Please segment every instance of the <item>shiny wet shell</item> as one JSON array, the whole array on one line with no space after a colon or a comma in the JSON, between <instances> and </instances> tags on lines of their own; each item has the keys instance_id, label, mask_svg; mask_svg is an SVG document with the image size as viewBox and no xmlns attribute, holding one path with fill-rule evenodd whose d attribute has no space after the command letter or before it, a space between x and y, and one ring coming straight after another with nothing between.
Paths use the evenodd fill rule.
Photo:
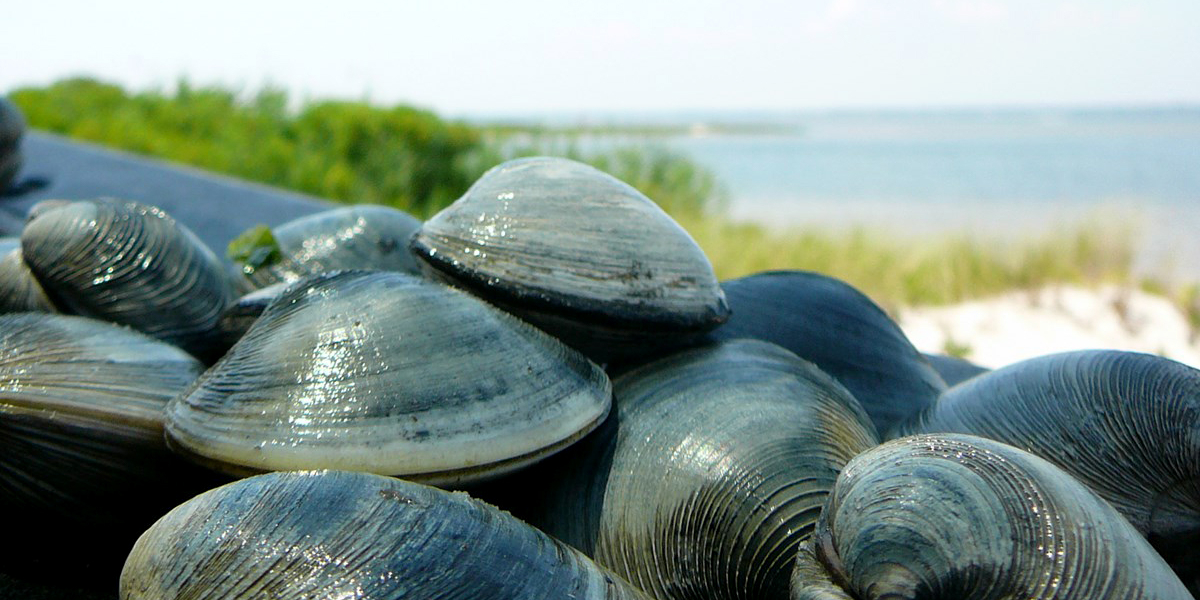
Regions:
<instances>
[{"instance_id":1,"label":"shiny wet shell","mask_svg":"<svg viewBox=\"0 0 1200 600\"><path fill-rule=\"evenodd\" d=\"M643 597L628 585L596 566L584 556L493 507L459 493L446 492L409 482L368 473L328 472L273 473L244 480L204 493L167 514L140 538L130 554L121 575L122 600L297 598L384 600L440 598L478 598L482 600L520 600L536 598L577 598L581 600L636 600Z\"/></svg>"},{"instance_id":2,"label":"shiny wet shell","mask_svg":"<svg viewBox=\"0 0 1200 600\"><path fill-rule=\"evenodd\" d=\"M190 231L161 210L144 204L111 200L69 202L38 212L21 235L24 259L45 290L59 306L74 313L128 325L151 336L170 342L200 357L213 358L223 350L216 320L233 298L233 288L219 259Z\"/></svg>"},{"instance_id":3,"label":"shiny wet shell","mask_svg":"<svg viewBox=\"0 0 1200 600\"><path fill-rule=\"evenodd\" d=\"M145 518L138 510L163 510L162 499L182 500L170 490L177 476L189 476L186 464L168 452L163 440L163 410L168 400L186 388L203 370L201 363L177 348L122 327L82 317L51 314L0 314L0 490L1 503L55 511L58 519L92 522Z\"/></svg>"},{"instance_id":4,"label":"shiny wet shell","mask_svg":"<svg viewBox=\"0 0 1200 600\"><path fill-rule=\"evenodd\" d=\"M632 187L592 167L566 159L539 157L506 162L485 173L460 200L427 220L411 243L418 256L454 281L520 314L553 332L564 331L564 339L591 354L596 337L612 337L614 343L627 346L670 343L669 336L706 331L726 320L729 312L709 261L688 234L654 203ZM638 341L622 338L634 332Z\"/></svg>"},{"instance_id":5,"label":"shiny wet shell","mask_svg":"<svg viewBox=\"0 0 1200 600\"><path fill-rule=\"evenodd\" d=\"M243 265L243 274L257 289L281 282L291 283L307 276L339 270L392 270L416 274L420 272L417 260L408 249L409 238L421 225L421 221L402 211L391 207L371 205L358 205L324 211L296 219L275 227L271 231L279 255L260 266Z\"/></svg>"},{"instance_id":6,"label":"shiny wet shell","mask_svg":"<svg viewBox=\"0 0 1200 600\"><path fill-rule=\"evenodd\" d=\"M441 483L452 483L481 478L518 467L565 446L598 425L611 405L611 383L596 365L535 328L460 291L397 272L339 272L299 282L278 298L230 352L168 406L167 430L171 444L207 464L235 474L305 468L335 468L398 475Z\"/></svg>"},{"instance_id":7,"label":"shiny wet shell","mask_svg":"<svg viewBox=\"0 0 1200 600\"><path fill-rule=\"evenodd\" d=\"M867 412L881 435L894 425L933 404L947 385L887 313L867 296L843 281L814 272L793 270L764 272L723 282L722 286L734 313L728 323L713 332L712 337L722 340L749 337L775 343L812 362L846 386Z\"/></svg>"},{"instance_id":8,"label":"shiny wet shell","mask_svg":"<svg viewBox=\"0 0 1200 600\"><path fill-rule=\"evenodd\" d=\"M1187 599L1192 598L1163 560L1118 512L1093 492L1054 465L1023 451L991 440L956 434L912 436L888 442L857 457L844 468L818 523L812 547L801 553L793 582L792 600L876 599L977 600L1037 599L1082 600Z\"/></svg>"},{"instance_id":9,"label":"shiny wet shell","mask_svg":"<svg viewBox=\"0 0 1200 600\"><path fill-rule=\"evenodd\" d=\"M788 580L798 545L809 533L840 469L851 457L877 443L869 419L845 389L811 364L775 345L755 340L737 340L711 347L682 352L621 376L614 383L618 414L582 444L529 474L549 486L541 506L527 514L529 521L581 549L656 598L786 598Z\"/></svg>"}]
</instances>

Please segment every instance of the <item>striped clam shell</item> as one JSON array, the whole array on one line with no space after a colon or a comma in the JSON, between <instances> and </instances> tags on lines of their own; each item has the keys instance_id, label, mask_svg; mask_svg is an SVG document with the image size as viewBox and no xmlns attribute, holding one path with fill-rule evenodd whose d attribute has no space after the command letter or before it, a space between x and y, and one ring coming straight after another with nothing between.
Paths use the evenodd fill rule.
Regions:
<instances>
[{"instance_id":1,"label":"striped clam shell","mask_svg":"<svg viewBox=\"0 0 1200 600\"><path fill-rule=\"evenodd\" d=\"M195 493L188 481L192 470L168 451L163 440L163 410L168 400L189 385L203 370L202 365L182 350L128 329L87 318L55 314L23 313L0 316L0 504L22 507L22 512L47 510L72 522L116 522L145 519L144 511L165 510L184 498L172 483L183 480L177 487Z\"/></svg>"},{"instance_id":2,"label":"striped clam shell","mask_svg":"<svg viewBox=\"0 0 1200 600\"><path fill-rule=\"evenodd\" d=\"M1105 600L1191 599L1183 584L1133 527L1104 500L1054 465L1026 452L991 440L964 435L939 434L903 438L888 442L855 458L843 470L819 520L812 544L801 550L793 580L792 600L956 599Z\"/></svg>"},{"instance_id":3,"label":"striped clam shell","mask_svg":"<svg viewBox=\"0 0 1200 600\"><path fill-rule=\"evenodd\" d=\"M99 200L72 202L37 211L21 235L24 259L50 297L64 310L127 325L156 338L172 343L203 359L214 358L223 350L216 322L227 304L233 300L233 289L221 262L193 233L156 207L132 202Z\"/></svg>"},{"instance_id":4,"label":"striped clam shell","mask_svg":"<svg viewBox=\"0 0 1200 600\"><path fill-rule=\"evenodd\" d=\"M514 504L514 510L536 526L577 547L656 598L786 598L789 576L798 546L809 533L840 469L851 457L878 443L867 416L843 387L809 363L772 344L754 340L739 340L679 353L627 373L613 381L617 414L594 435L528 475L538 482L552 481L544 499L526 514Z\"/></svg>"},{"instance_id":5,"label":"striped clam shell","mask_svg":"<svg viewBox=\"0 0 1200 600\"><path fill-rule=\"evenodd\" d=\"M413 251L440 274L538 325L599 361L665 346L675 346L720 324L728 317L728 308L709 262L690 236L653 202L632 187L592 167L567 159L540 157L508 161L486 172L460 199L425 222L412 241Z\"/></svg>"},{"instance_id":6,"label":"striped clam shell","mask_svg":"<svg viewBox=\"0 0 1200 600\"><path fill-rule=\"evenodd\" d=\"M1200 584L1200 552L1195 549L1200 538L1200 371L1169 359L1140 353L1107 350L1069 352L1030 359L976 377L945 392L937 404L899 428L899 434L957 432L986 437L1026 450L1058 466L1105 498L1159 549L1181 574L1191 574L1193 585Z\"/></svg>"},{"instance_id":7,"label":"striped clam shell","mask_svg":"<svg viewBox=\"0 0 1200 600\"><path fill-rule=\"evenodd\" d=\"M722 286L733 312L731 320L712 334L714 338L724 340L745 337L765 340L779 345L810 361L844 385L862 405L881 434L894 424L933 404L946 385L924 357L910 342L895 322L872 300L851 286L835 278L808 271L770 271L723 282Z\"/></svg>"},{"instance_id":8,"label":"striped clam shell","mask_svg":"<svg viewBox=\"0 0 1200 600\"><path fill-rule=\"evenodd\" d=\"M24 261L19 238L6 238L13 241L0 242L0 313L23 312L57 312L56 308Z\"/></svg>"},{"instance_id":9,"label":"striped clam shell","mask_svg":"<svg viewBox=\"0 0 1200 600\"><path fill-rule=\"evenodd\" d=\"M286 282L279 282L247 293L238 298L225 309L219 321L219 327L225 337L227 345L231 346L249 330L270 304L292 285Z\"/></svg>"},{"instance_id":10,"label":"striped clam shell","mask_svg":"<svg viewBox=\"0 0 1200 600\"><path fill-rule=\"evenodd\" d=\"M340 270L391 270L417 274L421 271L416 259L408 249L409 238L421 225L421 221L403 211L391 207L374 205L357 205L324 211L295 219L272 229L273 238L278 247L278 257L261 266L243 265L243 274L257 289L281 282L290 283L311 275Z\"/></svg>"},{"instance_id":11,"label":"striped clam shell","mask_svg":"<svg viewBox=\"0 0 1200 600\"><path fill-rule=\"evenodd\" d=\"M611 404L611 383L600 368L544 333L460 291L399 272L333 272L296 283L280 296L227 354L167 407L167 430L172 446L215 468L240 475L268 470L327 468L368 471L449 485L486 477L525 465L571 443L601 423Z\"/></svg>"},{"instance_id":12,"label":"striped clam shell","mask_svg":"<svg viewBox=\"0 0 1200 600\"><path fill-rule=\"evenodd\" d=\"M138 540L125 563L120 584L122 600L285 598L374 599L478 598L484 600L547 598L634 600L644 597L623 581L593 564L585 556L497 509L461 493L447 492L414 483L366 473L326 471L273 473L242 480L202 494L165 515Z\"/></svg>"}]
</instances>

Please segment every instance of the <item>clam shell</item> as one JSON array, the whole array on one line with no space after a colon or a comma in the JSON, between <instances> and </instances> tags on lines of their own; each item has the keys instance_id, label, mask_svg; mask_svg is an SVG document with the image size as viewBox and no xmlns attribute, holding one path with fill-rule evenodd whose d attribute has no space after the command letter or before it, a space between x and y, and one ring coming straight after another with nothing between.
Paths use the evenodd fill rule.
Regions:
<instances>
[{"instance_id":1,"label":"clam shell","mask_svg":"<svg viewBox=\"0 0 1200 600\"><path fill-rule=\"evenodd\" d=\"M18 238L14 238L11 248L8 243L0 244L0 308L0 313L25 312L58 312L56 308L24 261Z\"/></svg>"},{"instance_id":2,"label":"clam shell","mask_svg":"<svg viewBox=\"0 0 1200 600\"><path fill-rule=\"evenodd\" d=\"M1023 361L976 377L945 392L937 404L899 428L899 434L956 432L982 436L1021 448L1053 463L1107 499L1183 573L1200 573L1200 558L1193 549L1200 538L1200 370L1154 355L1117 351L1081 351L1051 355Z\"/></svg>"},{"instance_id":3,"label":"clam shell","mask_svg":"<svg viewBox=\"0 0 1200 600\"><path fill-rule=\"evenodd\" d=\"M216 323L226 305L233 300L233 289L219 260L196 236L158 208L132 202L104 201L79 201L41 211L27 225L21 237L25 261L56 304L75 313L127 325L156 338L175 344L201 358L211 358L223 351Z\"/></svg>"},{"instance_id":4,"label":"clam shell","mask_svg":"<svg viewBox=\"0 0 1200 600\"><path fill-rule=\"evenodd\" d=\"M75 316L27 313L0 315L0 490L0 504L20 506L22 511L47 510L74 522L113 522L144 519L143 509L163 510L182 500L178 487L193 492L187 483L188 465L169 453L163 441L163 410L168 400L189 385L203 370L202 365L182 350L117 325ZM182 486L171 484L182 479Z\"/></svg>"},{"instance_id":5,"label":"clam shell","mask_svg":"<svg viewBox=\"0 0 1200 600\"><path fill-rule=\"evenodd\" d=\"M487 600L546 598L613 599L634 600L645 597L574 550L498 510L461 493L451 493L405 481L363 473L326 471L269 474L239 481L198 496L164 516L140 538L129 555L121 575L121 600L288 598L424 599L429 598L477 598Z\"/></svg>"},{"instance_id":6,"label":"clam shell","mask_svg":"<svg viewBox=\"0 0 1200 600\"><path fill-rule=\"evenodd\" d=\"M245 265L242 272L257 289L281 282L290 283L308 276L332 271L357 269L390 270L420 274L417 260L408 249L409 238L421 225L421 221L401 210L378 205L357 205L324 211L296 219L275 227L272 231L279 253L278 259L260 267Z\"/></svg>"},{"instance_id":7,"label":"clam shell","mask_svg":"<svg viewBox=\"0 0 1200 600\"><path fill-rule=\"evenodd\" d=\"M630 186L590 166L565 159L541 157L508 161L487 172L456 202L427 221L412 240L412 248L418 256L449 279L543 327L598 360L646 351L648 346L669 346L715 327L727 318L729 311L707 258L686 232L649 199Z\"/></svg>"},{"instance_id":8,"label":"clam shell","mask_svg":"<svg viewBox=\"0 0 1200 600\"><path fill-rule=\"evenodd\" d=\"M952 386L976 376L991 371L987 368L963 359L951 356L925 353L925 358L947 385Z\"/></svg>"},{"instance_id":9,"label":"clam shell","mask_svg":"<svg viewBox=\"0 0 1200 600\"><path fill-rule=\"evenodd\" d=\"M525 514L514 505L514 510L536 526L577 547L656 598L733 598L786 597L789 577L798 546L810 531L842 465L877 442L868 417L844 388L811 364L772 344L754 340L739 340L683 352L627 373L614 381L616 416L586 441L528 474L537 483L551 482L545 498Z\"/></svg>"},{"instance_id":10,"label":"clam shell","mask_svg":"<svg viewBox=\"0 0 1200 600\"><path fill-rule=\"evenodd\" d=\"M775 343L812 362L847 387L867 412L881 434L898 422L933 404L946 385L922 354L916 350L895 322L867 296L840 280L817 273L802 271L771 271L723 282L722 286L734 314L730 321L712 333L714 339L756 338Z\"/></svg>"},{"instance_id":11,"label":"clam shell","mask_svg":"<svg viewBox=\"0 0 1200 600\"><path fill-rule=\"evenodd\" d=\"M830 600L838 598L951 599L1173 599L1184 600L1192 597L1163 561L1129 523L1105 501L1054 465L1011 446L973 436L943 434L909 437L888 442L855 458L843 470L819 520L812 547L800 553L792 590L792 600Z\"/></svg>"},{"instance_id":12,"label":"clam shell","mask_svg":"<svg viewBox=\"0 0 1200 600\"><path fill-rule=\"evenodd\" d=\"M292 285L283 281L247 293L243 295L226 308L219 321L219 327L225 338L227 345L231 346L239 340L253 325L270 304Z\"/></svg>"},{"instance_id":13,"label":"clam shell","mask_svg":"<svg viewBox=\"0 0 1200 600\"><path fill-rule=\"evenodd\" d=\"M270 470L333 468L398 475L446 484L481 478L519 467L571 443L601 422L611 406L611 383L599 367L537 329L462 292L398 272L343 272L315 277L290 288L272 304L240 341L190 389L169 403L167 429L170 443L212 466L236 474Z\"/></svg>"}]
</instances>

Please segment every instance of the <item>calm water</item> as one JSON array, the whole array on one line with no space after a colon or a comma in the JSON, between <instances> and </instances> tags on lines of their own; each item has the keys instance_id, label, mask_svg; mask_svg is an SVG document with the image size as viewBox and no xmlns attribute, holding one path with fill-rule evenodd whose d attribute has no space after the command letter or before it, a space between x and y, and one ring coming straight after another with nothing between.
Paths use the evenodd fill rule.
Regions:
<instances>
[{"instance_id":1,"label":"calm water","mask_svg":"<svg viewBox=\"0 0 1200 600\"><path fill-rule=\"evenodd\" d=\"M1169 203L1200 201L1200 112L1186 111L1080 113L1023 113L936 115L870 115L809 118L798 135L682 137L669 140L669 145L685 151L716 171L739 204L761 200L868 200L888 202L991 203L1017 201L1089 203L1109 199Z\"/></svg>"},{"instance_id":2,"label":"calm water","mask_svg":"<svg viewBox=\"0 0 1200 600\"><path fill-rule=\"evenodd\" d=\"M782 115L742 115L733 119L704 114L676 118L675 124L694 125L693 134L657 138L603 136L582 141L583 147L629 144L664 145L686 153L713 171L729 193L733 216L773 224L816 224L880 227L915 235L946 230L1010 237L1037 235L1093 217L1122 221L1139 232L1139 270L1200 279L1200 110L1196 107L1172 109L1086 110L1028 110L937 112L821 113ZM703 124L771 123L784 127L780 134L705 134Z\"/></svg>"}]
</instances>

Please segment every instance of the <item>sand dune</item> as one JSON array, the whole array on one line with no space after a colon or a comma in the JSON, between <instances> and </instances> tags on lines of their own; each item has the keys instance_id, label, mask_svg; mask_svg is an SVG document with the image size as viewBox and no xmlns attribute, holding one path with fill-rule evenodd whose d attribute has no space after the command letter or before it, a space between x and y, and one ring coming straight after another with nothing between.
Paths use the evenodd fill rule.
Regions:
<instances>
[{"instance_id":1,"label":"sand dune","mask_svg":"<svg viewBox=\"0 0 1200 600\"><path fill-rule=\"evenodd\" d=\"M956 347L966 359L986 367L994 368L1039 355L1071 350L1100 348L1129 350L1157 354L1200 368L1200 338L1194 333L1182 311L1166 298L1137 290L1110 286L1094 290L1062 286L1027 292L1014 292L992 298L945 307L916 307L902 311L899 316L900 324L914 345L923 352L942 353Z\"/></svg>"}]
</instances>

